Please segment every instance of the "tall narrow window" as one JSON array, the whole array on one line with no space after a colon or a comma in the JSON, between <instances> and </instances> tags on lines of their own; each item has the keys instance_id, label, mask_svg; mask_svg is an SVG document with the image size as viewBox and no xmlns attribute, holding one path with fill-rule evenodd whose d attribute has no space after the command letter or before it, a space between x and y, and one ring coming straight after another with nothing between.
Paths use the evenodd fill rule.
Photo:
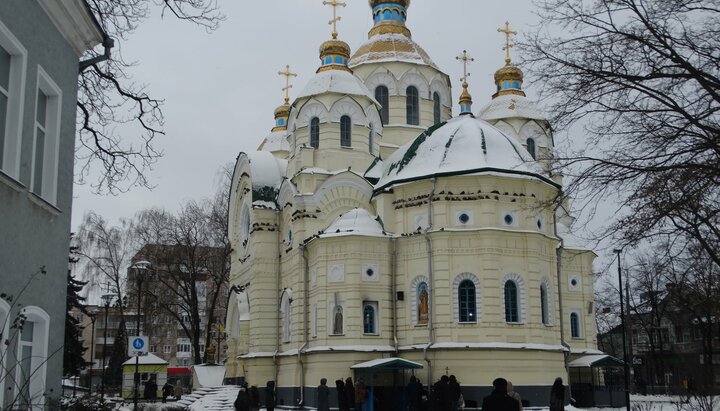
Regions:
<instances>
[{"instance_id":1,"label":"tall narrow window","mask_svg":"<svg viewBox=\"0 0 720 411\"><path fill-rule=\"evenodd\" d=\"M50 78L42 68L38 66L38 85L35 103L35 115L32 151L32 169L30 184L31 191L51 203L55 205L58 176L58 154L60 134L60 112L61 90Z\"/></svg>"},{"instance_id":2,"label":"tall narrow window","mask_svg":"<svg viewBox=\"0 0 720 411\"><path fill-rule=\"evenodd\" d=\"M412 125L420 125L419 116L419 96L418 89L413 86L409 86L406 90L406 116L407 124Z\"/></svg>"},{"instance_id":3,"label":"tall narrow window","mask_svg":"<svg viewBox=\"0 0 720 411\"><path fill-rule=\"evenodd\" d=\"M352 131L352 123L350 117L346 115L341 117L340 125L341 127L341 147L352 147L351 137Z\"/></svg>"},{"instance_id":4,"label":"tall narrow window","mask_svg":"<svg viewBox=\"0 0 720 411\"><path fill-rule=\"evenodd\" d=\"M515 323L519 322L518 288L514 281L509 280L504 284L505 306L505 316L506 322L511 323Z\"/></svg>"},{"instance_id":5,"label":"tall narrow window","mask_svg":"<svg viewBox=\"0 0 720 411\"><path fill-rule=\"evenodd\" d=\"M389 118L389 91L386 86L380 85L375 90L375 97L378 102L381 106L380 113L381 120L383 125L388 124Z\"/></svg>"},{"instance_id":6,"label":"tall narrow window","mask_svg":"<svg viewBox=\"0 0 720 411\"><path fill-rule=\"evenodd\" d=\"M437 124L441 122L441 101L439 93L435 92L434 94L433 92L433 107L434 119L434 123Z\"/></svg>"},{"instance_id":7,"label":"tall narrow window","mask_svg":"<svg viewBox=\"0 0 720 411\"><path fill-rule=\"evenodd\" d=\"M476 291L474 283L470 280L463 280L458 287L459 307L459 322L477 322L476 309L476 299L475 295Z\"/></svg>"},{"instance_id":8,"label":"tall narrow window","mask_svg":"<svg viewBox=\"0 0 720 411\"><path fill-rule=\"evenodd\" d=\"M34 166L32 187L32 191L38 194L42 193L43 174L44 170L45 149L46 126L48 97L42 90L38 90L37 98L35 130L35 137L34 160L33 162Z\"/></svg>"},{"instance_id":9,"label":"tall narrow window","mask_svg":"<svg viewBox=\"0 0 720 411\"><path fill-rule=\"evenodd\" d=\"M545 284L541 284L540 289L541 310L541 314L542 322L545 326L549 324L548 310L547 293L547 287Z\"/></svg>"},{"instance_id":10,"label":"tall narrow window","mask_svg":"<svg viewBox=\"0 0 720 411\"><path fill-rule=\"evenodd\" d=\"M532 138L528 138L526 141L527 147L528 152L529 152L533 159L536 159L536 147L535 142Z\"/></svg>"},{"instance_id":11,"label":"tall narrow window","mask_svg":"<svg viewBox=\"0 0 720 411\"><path fill-rule=\"evenodd\" d=\"M374 127L372 123L370 123L369 126L368 148L368 150L371 155L374 154Z\"/></svg>"},{"instance_id":12,"label":"tall narrow window","mask_svg":"<svg viewBox=\"0 0 720 411\"><path fill-rule=\"evenodd\" d=\"M377 334L376 313L376 308L373 303L365 303L363 310L363 330L364 334Z\"/></svg>"},{"instance_id":13,"label":"tall narrow window","mask_svg":"<svg viewBox=\"0 0 720 411\"><path fill-rule=\"evenodd\" d=\"M320 121L318 117L315 117L311 119L309 130L310 128L310 146L314 148L319 148L320 126Z\"/></svg>"},{"instance_id":14,"label":"tall narrow window","mask_svg":"<svg viewBox=\"0 0 720 411\"><path fill-rule=\"evenodd\" d=\"M6 128L8 116L8 110L10 95L10 80L11 56L4 48L0 47L0 168L2 168L3 162L3 158L6 134Z\"/></svg>"},{"instance_id":15,"label":"tall narrow window","mask_svg":"<svg viewBox=\"0 0 720 411\"><path fill-rule=\"evenodd\" d=\"M580 330L579 315L574 312L570 314L571 336L573 338L580 338Z\"/></svg>"},{"instance_id":16,"label":"tall narrow window","mask_svg":"<svg viewBox=\"0 0 720 411\"><path fill-rule=\"evenodd\" d=\"M31 138L34 133L22 133L22 103L25 92L27 51L9 29L0 20L0 168L7 175L19 181L20 176L21 151L23 134L28 134ZM29 181L23 181L29 187Z\"/></svg>"}]
</instances>

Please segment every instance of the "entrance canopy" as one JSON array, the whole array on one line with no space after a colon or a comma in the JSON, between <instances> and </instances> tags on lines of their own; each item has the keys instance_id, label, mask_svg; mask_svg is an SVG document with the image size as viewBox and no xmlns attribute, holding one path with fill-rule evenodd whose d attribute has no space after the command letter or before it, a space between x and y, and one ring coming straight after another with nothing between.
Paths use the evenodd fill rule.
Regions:
<instances>
[{"instance_id":1,"label":"entrance canopy","mask_svg":"<svg viewBox=\"0 0 720 411\"><path fill-rule=\"evenodd\" d=\"M603 354L597 355L587 355L576 359L570 362L568 365L569 368L586 368L609 367L616 367L623 366L623 362L620 360L611 356Z\"/></svg>"},{"instance_id":2,"label":"entrance canopy","mask_svg":"<svg viewBox=\"0 0 720 411\"><path fill-rule=\"evenodd\" d=\"M391 358L385 358L373 360L357 364L350 367L351 369L360 370L366 370L389 369L393 370L404 369L421 369L424 367L419 363L418 363L400 358L395 357Z\"/></svg>"}]
</instances>

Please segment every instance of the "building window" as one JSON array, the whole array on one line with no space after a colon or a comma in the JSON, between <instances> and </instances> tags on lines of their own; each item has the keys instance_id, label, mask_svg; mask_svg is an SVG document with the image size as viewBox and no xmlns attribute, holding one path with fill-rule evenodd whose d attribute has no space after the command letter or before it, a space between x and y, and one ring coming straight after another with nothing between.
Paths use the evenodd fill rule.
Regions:
<instances>
[{"instance_id":1,"label":"building window","mask_svg":"<svg viewBox=\"0 0 720 411\"><path fill-rule=\"evenodd\" d=\"M169 345L164 345L163 350L164 353L167 354L171 353L172 349L171 351L171 346Z\"/></svg>"},{"instance_id":2,"label":"building window","mask_svg":"<svg viewBox=\"0 0 720 411\"><path fill-rule=\"evenodd\" d=\"M310 146L316 149L319 148L320 126L320 121L318 117L315 117L311 119L309 130L310 128Z\"/></svg>"},{"instance_id":3,"label":"building window","mask_svg":"<svg viewBox=\"0 0 720 411\"><path fill-rule=\"evenodd\" d=\"M409 86L406 90L406 118L407 124L412 125L420 125L419 114L419 96L418 89L413 86Z\"/></svg>"},{"instance_id":4,"label":"building window","mask_svg":"<svg viewBox=\"0 0 720 411\"><path fill-rule=\"evenodd\" d=\"M548 305L547 288L546 284L541 284L540 289L541 314L542 323L545 325L549 325Z\"/></svg>"},{"instance_id":5,"label":"building window","mask_svg":"<svg viewBox=\"0 0 720 411\"><path fill-rule=\"evenodd\" d=\"M573 338L579 338L581 337L580 332L580 326L579 315L574 312L570 314L571 336Z\"/></svg>"},{"instance_id":6,"label":"building window","mask_svg":"<svg viewBox=\"0 0 720 411\"><path fill-rule=\"evenodd\" d=\"M0 22L0 169L7 175L19 180L20 168L20 158L22 142L22 97L24 93L27 52L6 26Z\"/></svg>"},{"instance_id":7,"label":"building window","mask_svg":"<svg viewBox=\"0 0 720 411\"><path fill-rule=\"evenodd\" d=\"M468 279L461 282L458 288L459 308L459 322L477 322L476 305L476 299L475 295L476 291L474 283Z\"/></svg>"},{"instance_id":8,"label":"building window","mask_svg":"<svg viewBox=\"0 0 720 411\"><path fill-rule=\"evenodd\" d=\"M434 120L434 124L437 124L441 122L441 101L439 93L435 92L434 94L433 92L433 106Z\"/></svg>"},{"instance_id":9,"label":"building window","mask_svg":"<svg viewBox=\"0 0 720 411\"><path fill-rule=\"evenodd\" d=\"M369 129L368 146L368 150L371 155L374 153L374 127L372 123L370 123L369 125L370 131Z\"/></svg>"},{"instance_id":10,"label":"building window","mask_svg":"<svg viewBox=\"0 0 720 411\"><path fill-rule=\"evenodd\" d=\"M352 121L350 117L345 115L340 118L341 134L341 147L351 147L352 145L351 137L352 133Z\"/></svg>"},{"instance_id":11,"label":"building window","mask_svg":"<svg viewBox=\"0 0 720 411\"><path fill-rule=\"evenodd\" d=\"M504 286L505 304L505 319L507 323L516 323L520 322L519 319L518 288L516 283L511 280L506 281Z\"/></svg>"},{"instance_id":12,"label":"building window","mask_svg":"<svg viewBox=\"0 0 720 411\"><path fill-rule=\"evenodd\" d=\"M36 98L31 182L31 191L52 204L56 202L58 163L58 154L60 126L59 122L60 110L61 92L59 88L39 66L38 69L38 84Z\"/></svg>"},{"instance_id":13,"label":"building window","mask_svg":"<svg viewBox=\"0 0 720 411\"><path fill-rule=\"evenodd\" d=\"M427 283L422 282L417 285L417 325L424 325L428 324L429 316L429 289Z\"/></svg>"},{"instance_id":14,"label":"building window","mask_svg":"<svg viewBox=\"0 0 720 411\"><path fill-rule=\"evenodd\" d=\"M380 85L375 90L375 97L378 102L381 106L380 113L381 120L383 125L388 124L389 118L389 91L386 86Z\"/></svg>"},{"instance_id":15,"label":"building window","mask_svg":"<svg viewBox=\"0 0 720 411\"><path fill-rule=\"evenodd\" d=\"M678 343L683 343L684 341L683 328L681 325L676 325L675 328L674 333L675 331L675 341Z\"/></svg>"},{"instance_id":16,"label":"building window","mask_svg":"<svg viewBox=\"0 0 720 411\"><path fill-rule=\"evenodd\" d=\"M15 377L19 391L15 393L21 409L44 409L45 402L46 374L46 365L48 358L48 335L50 318L45 311L37 307L25 307L22 312L26 319L23 324L17 344L18 363Z\"/></svg>"},{"instance_id":17,"label":"building window","mask_svg":"<svg viewBox=\"0 0 720 411\"><path fill-rule=\"evenodd\" d=\"M182 344L178 344L177 343L176 352L181 353L186 353L191 351L191 345L189 344L184 343Z\"/></svg>"},{"instance_id":18,"label":"building window","mask_svg":"<svg viewBox=\"0 0 720 411\"><path fill-rule=\"evenodd\" d=\"M526 141L527 149L533 159L536 159L536 147L535 142L532 138L528 138Z\"/></svg>"},{"instance_id":19,"label":"building window","mask_svg":"<svg viewBox=\"0 0 720 411\"><path fill-rule=\"evenodd\" d=\"M377 323L377 302L365 302L363 305L363 330L364 334L374 335L378 334Z\"/></svg>"}]
</instances>

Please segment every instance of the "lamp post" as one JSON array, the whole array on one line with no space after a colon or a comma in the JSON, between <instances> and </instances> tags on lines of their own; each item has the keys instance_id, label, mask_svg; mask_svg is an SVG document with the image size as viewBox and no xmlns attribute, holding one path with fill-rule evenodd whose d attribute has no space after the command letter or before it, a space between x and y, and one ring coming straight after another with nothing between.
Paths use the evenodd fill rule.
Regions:
<instances>
[{"instance_id":1,"label":"lamp post","mask_svg":"<svg viewBox=\"0 0 720 411\"><path fill-rule=\"evenodd\" d=\"M89 389L88 393L90 397L92 394L93 374L93 370L95 363L94 355L95 341L95 323L97 318L98 310L94 309L88 313L91 320L91 345L90 362L89 377L90 375L89 382Z\"/></svg>"},{"instance_id":2,"label":"lamp post","mask_svg":"<svg viewBox=\"0 0 720 411\"><path fill-rule=\"evenodd\" d=\"M137 301L136 324L136 332L138 337L141 335L140 330L140 323L141 303L142 289L143 275L140 273L147 271L151 265L151 263L147 261L140 261L133 264L132 268L135 269L135 273L137 285ZM136 354L134 381L133 409L137 411L138 407L139 387L140 378L139 369L139 355Z\"/></svg>"},{"instance_id":3,"label":"lamp post","mask_svg":"<svg viewBox=\"0 0 720 411\"><path fill-rule=\"evenodd\" d=\"M101 403L103 402L105 389L105 376L106 372L105 365L107 354L107 339L108 317L108 311L114 297L114 294L105 294L101 296L104 308L104 332L102 360L101 388Z\"/></svg>"},{"instance_id":4,"label":"lamp post","mask_svg":"<svg viewBox=\"0 0 720 411\"><path fill-rule=\"evenodd\" d=\"M628 355L626 339L625 314L623 298L622 276L621 263L621 255L622 249L614 249L614 251L617 255L617 263L620 299L621 317L622 340L623 348L624 374L625 375L624 382L624 387L626 406L626 410L630 411L630 391L629 386L630 372L628 360Z\"/></svg>"}]
</instances>

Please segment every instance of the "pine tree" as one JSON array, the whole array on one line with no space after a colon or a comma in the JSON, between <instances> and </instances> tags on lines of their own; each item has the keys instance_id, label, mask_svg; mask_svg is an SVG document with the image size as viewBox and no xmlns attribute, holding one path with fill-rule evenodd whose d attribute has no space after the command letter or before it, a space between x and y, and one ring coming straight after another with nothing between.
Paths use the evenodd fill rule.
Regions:
<instances>
[{"instance_id":1,"label":"pine tree","mask_svg":"<svg viewBox=\"0 0 720 411\"><path fill-rule=\"evenodd\" d=\"M120 323L114 341L112 348L112 352L105 375L105 387L120 387L122 382L123 375L122 364L128 359L127 352L127 334L124 317L121 317Z\"/></svg>"},{"instance_id":2,"label":"pine tree","mask_svg":"<svg viewBox=\"0 0 720 411\"><path fill-rule=\"evenodd\" d=\"M81 370L85 368L87 364L84 359L83 355L87 348L77 342L80 341L83 328L78 320L71 314L71 309L76 308L85 313L85 298L79 295L80 292L87 283L75 279L68 270L66 306L65 333L63 359L63 372L65 376L75 376L79 374Z\"/></svg>"}]
</instances>

